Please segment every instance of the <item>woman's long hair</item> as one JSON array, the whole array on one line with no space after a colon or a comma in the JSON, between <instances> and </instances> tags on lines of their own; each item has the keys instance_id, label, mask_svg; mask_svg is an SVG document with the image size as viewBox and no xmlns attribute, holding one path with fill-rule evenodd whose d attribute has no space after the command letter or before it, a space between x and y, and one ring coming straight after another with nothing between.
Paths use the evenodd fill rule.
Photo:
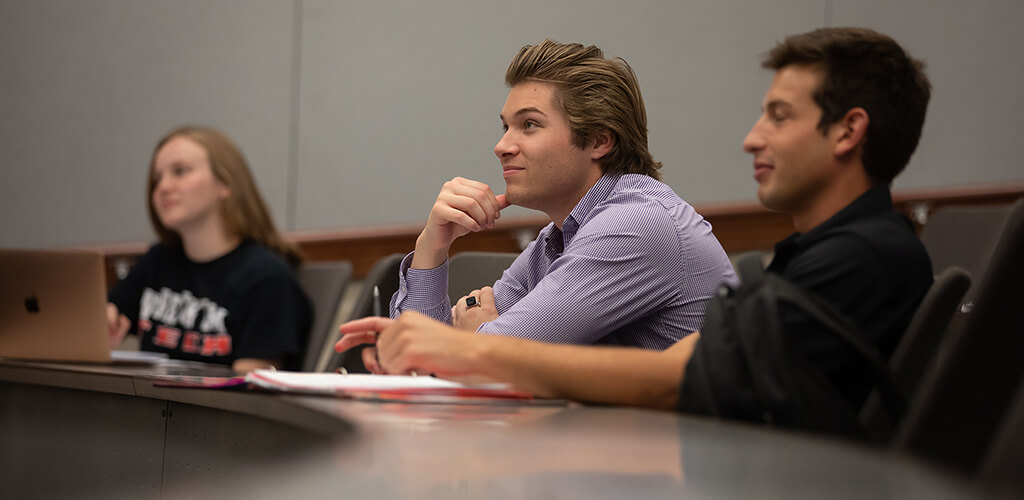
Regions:
<instances>
[{"instance_id":1,"label":"woman's long hair","mask_svg":"<svg viewBox=\"0 0 1024 500\"><path fill-rule=\"evenodd\" d=\"M157 215L152 200L153 193L157 185L154 169L157 154L164 145L175 137L185 137L200 145L207 153L211 170L215 178L230 189L229 197L221 202L220 208L227 230L245 240L251 240L259 242L280 254L294 267L303 260L297 246L283 238L276 228L263 199L255 183L243 154L231 139L221 132L209 127L186 125L171 131L158 141L151 158L147 184L147 204L150 221L161 242L169 245L182 246L180 235L164 226Z\"/></svg>"}]
</instances>

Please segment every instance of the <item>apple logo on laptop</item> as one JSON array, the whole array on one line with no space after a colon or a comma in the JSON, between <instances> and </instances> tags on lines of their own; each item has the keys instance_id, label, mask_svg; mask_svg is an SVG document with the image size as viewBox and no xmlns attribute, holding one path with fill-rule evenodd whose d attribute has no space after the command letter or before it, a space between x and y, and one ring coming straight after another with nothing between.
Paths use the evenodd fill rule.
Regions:
<instances>
[{"instance_id":1,"label":"apple logo on laptop","mask_svg":"<svg viewBox=\"0 0 1024 500\"><path fill-rule=\"evenodd\" d=\"M29 313L39 313L39 306L38 299L33 291L32 296L26 298L24 302L25 308Z\"/></svg>"}]
</instances>

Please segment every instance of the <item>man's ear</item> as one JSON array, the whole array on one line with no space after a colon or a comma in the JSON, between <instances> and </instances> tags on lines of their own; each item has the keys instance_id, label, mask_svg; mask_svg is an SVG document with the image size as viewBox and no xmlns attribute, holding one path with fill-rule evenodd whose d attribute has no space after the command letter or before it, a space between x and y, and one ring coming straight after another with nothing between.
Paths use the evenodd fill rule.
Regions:
<instances>
[{"instance_id":1,"label":"man's ear","mask_svg":"<svg viewBox=\"0 0 1024 500\"><path fill-rule=\"evenodd\" d=\"M866 110L860 107L856 107L849 110L841 120L832 126L838 128L838 134L835 152L836 156L844 156L855 150L865 142L870 119Z\"/></svg>"},{"instance_id":2,"label":"man's ear","mask_svg":"<svg viewBox=\"0 0 1024 500\"><path fill-rule=\"evenodd\" d=\"M593 146L591 156L591 160L598 160L604 157L610 153L614 147L615 143L615 137L609 130L603 130L595 135L593 139Z\"/></svg>"}]
</instances>

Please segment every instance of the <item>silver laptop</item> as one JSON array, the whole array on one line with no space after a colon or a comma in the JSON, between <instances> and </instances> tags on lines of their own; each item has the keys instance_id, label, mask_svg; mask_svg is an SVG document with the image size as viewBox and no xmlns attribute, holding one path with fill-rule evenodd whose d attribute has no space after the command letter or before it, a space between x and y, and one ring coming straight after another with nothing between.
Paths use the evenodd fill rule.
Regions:
<instances>
[{"instance_id":1,"label":"silver laptop","mask_svg":"<svg viewBox=\"0 0 1024 500\"><path fill-rule=\"evenodd\" d=\"M71 250L30 250L0 249L0 358L101 363L112 363L106 320L106 292L103 255L98 252Z\"/></svg>"}]
</instances>

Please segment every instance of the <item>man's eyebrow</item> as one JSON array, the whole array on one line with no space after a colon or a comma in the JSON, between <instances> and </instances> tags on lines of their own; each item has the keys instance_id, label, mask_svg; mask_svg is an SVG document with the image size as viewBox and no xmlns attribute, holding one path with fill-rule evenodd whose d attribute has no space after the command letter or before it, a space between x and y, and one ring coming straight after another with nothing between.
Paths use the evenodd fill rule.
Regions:
<instances>
[{"instance_id":1,"label":"man's eyebrow","mask_svg":"<svg viewBox=\"0 0 1024 500\"><path fill-rule=\"evenodd\" d=\"M525 107L527 108L522 108L516 111L513 116L517 116L529 113L534 112L546 117L547 115L542 111L538 108L534 107ZM499 119L505 120L505 116L499 113Z\"/></svg>"},{"instance_id":2,"label":"man's eyebrow","mask_svg":"<svg viewBox=\"0 0 1024 500\"><path fill-rule=\"evenodd\" d=\"M784 109L792 108L791 104L785 101L776 99L768 102L762 108L763 111L775 111L781 108Z\"/></svg>"}]
</instances>

